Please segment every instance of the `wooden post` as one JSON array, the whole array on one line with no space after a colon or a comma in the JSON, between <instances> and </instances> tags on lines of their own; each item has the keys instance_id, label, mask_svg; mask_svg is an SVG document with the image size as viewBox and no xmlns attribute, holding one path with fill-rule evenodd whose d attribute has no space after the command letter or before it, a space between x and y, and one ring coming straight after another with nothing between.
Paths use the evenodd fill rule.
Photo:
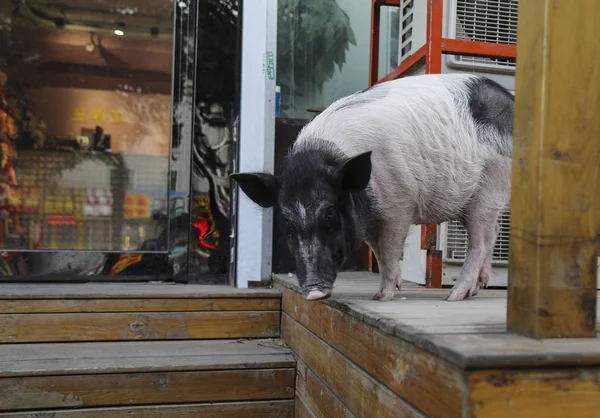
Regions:
<instances>
[{"instance_id":1,"label":"wooden post","mask_svg":"<svg viewBox=\"0 0 600 418\"><path fill-rule=\"evenodd\" d=\"M598 33L600 21L600 0L521 0L519 7L511 217L508 307L508 327L511 331L536 338L569 337L596 337L597 266L600 219L600 37Z\"/></svg>"}]
</instances>

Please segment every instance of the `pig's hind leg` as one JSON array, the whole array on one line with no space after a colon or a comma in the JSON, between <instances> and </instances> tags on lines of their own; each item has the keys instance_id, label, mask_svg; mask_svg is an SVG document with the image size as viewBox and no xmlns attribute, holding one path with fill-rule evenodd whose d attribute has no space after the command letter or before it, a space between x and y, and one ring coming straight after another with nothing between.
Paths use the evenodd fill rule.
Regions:
<instances>
[{"instance_id":1,"label":"pig's hind leg","mask_svg":"<svg viewBox=\"0 0 600 418\"><path fill-rule=\"evenodd\" d=\"M471 295L474 296L478 293L481 288L486 288L490 278L491 278L492 268L493 253L494 245L488 252L488 253L480 270L478 280L478 285L475 290L475 292ZM493 241L496 242L499 232L499 225L497 221L495 224L494 237Z\"/></svg>"},{"instance_id":2,"label":"pig's hind leg","mask_svg":"<svg viewBox=\"0 0 600 418\"><path fill-rule=\"evenodd\" d=\"M501 211L508 201L510 196L510 159L500 157L489 163L482 177L483 181L479 191L469 204L464 217L464 224L468 233L468 245L466 258L457 281L447 298L448 301L459 301L476 295L482 287L486 286L491 274L491 264L495 242L499 231L497 222Z\"/></svg>"},{"instance_id":3,"label":"pig's hind leg","mask_svg":"<svg viewBox=\"0 0 600 418\"><path fill-rule=\"evenodd\" d=\"M468 247L466 257L458 279L447 298L448 301L459 301L476 295L479 291L483 280L488 280L481 275L488 275L491 271L491 256L493 253L496 235L496 226L499 210L475 210L469 219L465 222L468 234Z\"/></svg>"},{"instance_id":4,"label":"pig's hind leg","mask_svg":"<svg viewBox=\"0 0 600 418\"><path fill-rule=\"evenodd\" d=\"M381 281L379 291L372 299L382 301L391 301L395 295L395 291L401 289L402 280L401 275L400 262L403 257L404 248L408 232L410 227L410 223L406 224L402 222L384 222L380 227L377 236L368 240L368 243L376 256L379 268Z\"/></svg>"}]
</instances>

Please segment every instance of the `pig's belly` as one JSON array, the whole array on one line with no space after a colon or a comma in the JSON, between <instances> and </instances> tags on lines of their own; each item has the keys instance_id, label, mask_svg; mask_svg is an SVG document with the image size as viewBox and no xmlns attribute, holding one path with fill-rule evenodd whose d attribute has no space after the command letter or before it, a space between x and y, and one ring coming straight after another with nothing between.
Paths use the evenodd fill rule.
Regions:
<instances>
[{"instance_id":1,"label":"pig's belly","mask_svg":"<svg viewBox=\"0 0 600 418\"><path fill-rule=\"evenodd\" d=\"M435 224L462 219L466 213L466 209L472 200L479 191L480 187L479 182L475 181L471 183L461 184L441 184L433 190L428 190L422 194L415 204L415 213L413 223L418 224Z\"/></svg>"}]
</instances>

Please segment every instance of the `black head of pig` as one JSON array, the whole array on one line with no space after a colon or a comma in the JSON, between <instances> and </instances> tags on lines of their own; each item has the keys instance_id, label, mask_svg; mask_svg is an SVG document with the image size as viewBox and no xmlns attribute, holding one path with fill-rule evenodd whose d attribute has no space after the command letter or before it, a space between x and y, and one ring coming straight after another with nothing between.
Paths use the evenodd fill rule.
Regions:
<instances>
[{"instance_id":1,"label":"black head of pig","mask_svg":"<svg viewBox=\"0 0 600 418\"><path fill-rule=\"evenodd\" d=\"M263 208L274 207L279 210L287 225L287 241L290 250L295 259L297 276L305 299L310 300L324 299L330 296L337 273L346 258L365 238L371 207L370 200L366 191L371 175L371 151L349 158L338 152L310 149L295 152L284 159L280 174L276 176L265 173L238 173L231 176L250 199Z\"/></svg>"}]
</instances>

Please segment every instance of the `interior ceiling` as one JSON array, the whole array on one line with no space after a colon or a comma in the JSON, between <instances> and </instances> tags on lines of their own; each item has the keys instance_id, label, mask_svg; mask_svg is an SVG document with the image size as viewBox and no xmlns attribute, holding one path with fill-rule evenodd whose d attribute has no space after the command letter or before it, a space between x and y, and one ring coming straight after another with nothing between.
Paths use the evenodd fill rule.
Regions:
<instances>
[{"instance_id":1,"label":"interior ceiling","mask_svg":"<svg viewBox=\"0 0 600 418\"><path fill-rule=\"evenodd\" d=\"M46 86L71 87L106 90L120 89L122 85L134 86L144 91L169 94L171 85L173 12L173 0L16 0L0 0L0 58L10 73L11 85L24 89ZM116 36L113 31L120 27L126 36ZM159 34L151 34L151 28L158 28ZM5 21L11 21L10 25L1 26ZM124 23L122 29L117 23Z\"/></svg>"},{"instance_id":2,"label":"interior ceiling","mask_svg":"<svg viewBox=\"0 0 600 418\"><path fill-rule=\"evenodd\" d=\"M158 30L158 38L172 37L173 25L173 1L169 0L62 0L58 1L48 0L23 0L16 15L20 18L27 21L35 21L36 24L51 27L63 27L67 30L99 33L110 32L120 27L130 36L149 36L152 27Z\"/></svg>"}]
</instances>

